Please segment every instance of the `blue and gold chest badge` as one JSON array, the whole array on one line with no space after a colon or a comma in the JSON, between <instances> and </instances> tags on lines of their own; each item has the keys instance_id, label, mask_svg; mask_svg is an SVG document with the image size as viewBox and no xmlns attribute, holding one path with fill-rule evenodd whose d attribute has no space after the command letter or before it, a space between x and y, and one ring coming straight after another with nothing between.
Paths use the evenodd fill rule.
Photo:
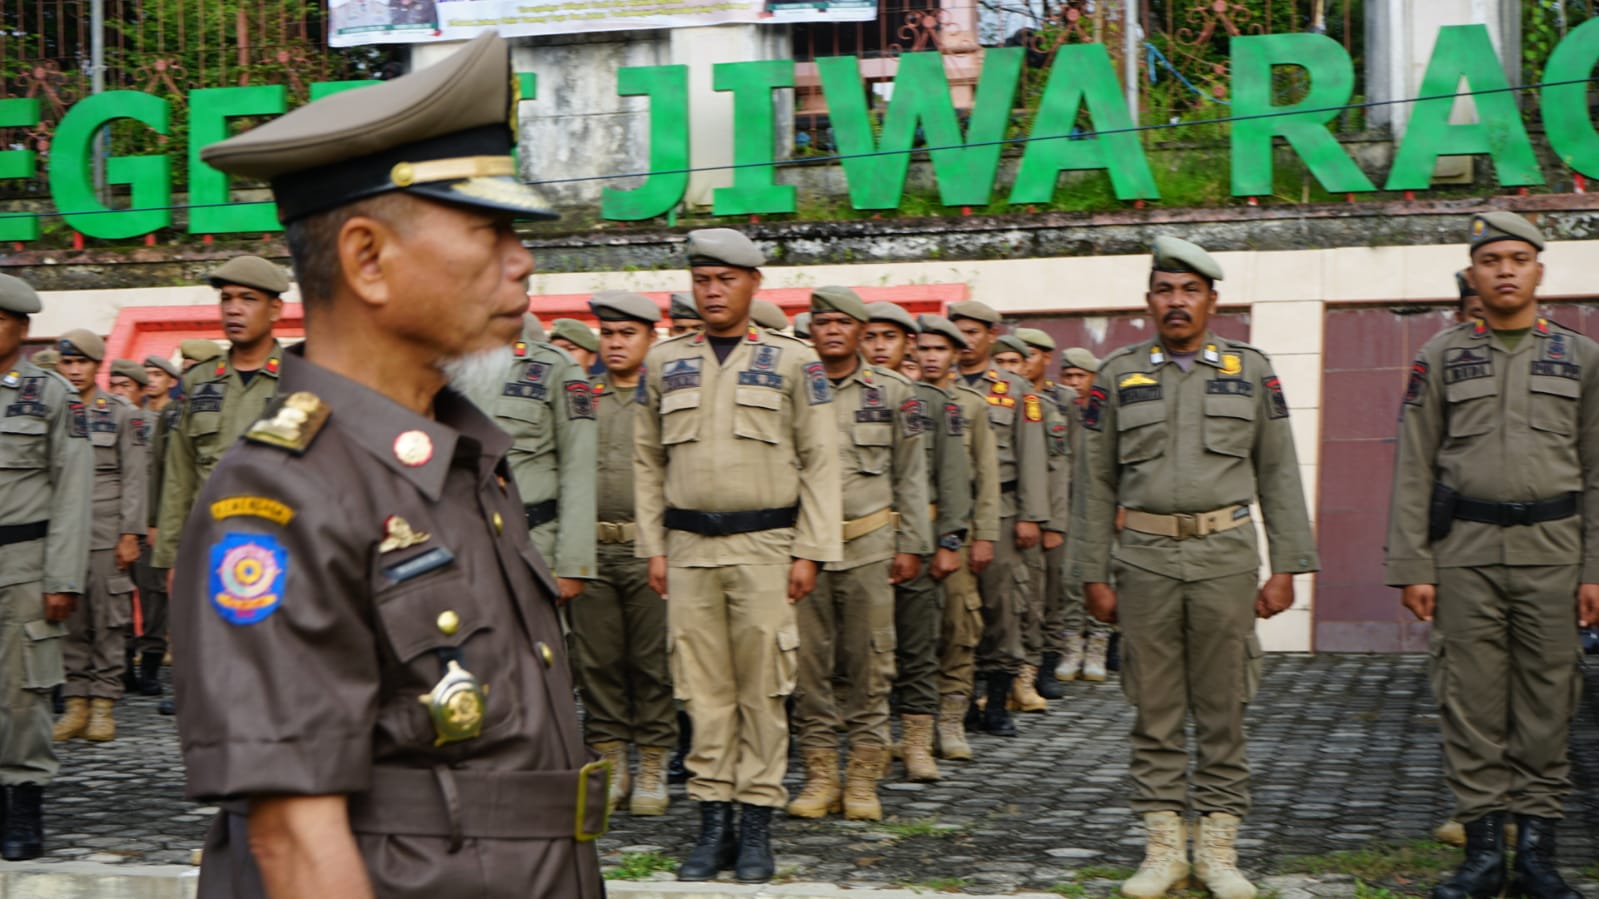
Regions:
<instances>
[{"instance_id":1,"label":"blue and gold chest badge","mask_svg":"<svg viewBox=\"0 0 1599 899\"><path fill-rule=\"evenodd\" d=\"M288 552L273 535L229 532L210 548L210 574L207 591L213 607L225 622L239 626L256 624L271 616L281 606L287 573Z\"/></svg>"}]
</instances>

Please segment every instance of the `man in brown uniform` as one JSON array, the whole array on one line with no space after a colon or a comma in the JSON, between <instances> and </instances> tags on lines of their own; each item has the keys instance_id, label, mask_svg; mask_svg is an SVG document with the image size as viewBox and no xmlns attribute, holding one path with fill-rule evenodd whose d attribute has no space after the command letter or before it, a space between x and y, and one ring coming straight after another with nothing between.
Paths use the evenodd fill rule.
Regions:
<instances>
[{"instance_id":1,"label":"man in brown uniform","mask_svg":"<svg viewBox=\"0 0 1599 899\"><path fill-rule=\"evenodd\" d=\"M666 603L649 585L648 564L635 553L634 492L634 413L643 360L655 339L660 310L652 299L632 292L607 291L595 295L588 304L600 322L599 353L607 372L592 381L593 408L597 426L595 481L598 518L596 576L569 609L574 669L586 710L585 731L589 744L613 764L612 805L629 795L632 815L662 815L668 808L667 763L676 739L676 716L666 654ZM639 771L636 783L628 777L629 755L632 746L638 747Z\"/></svg>"},{"instance_id":2,"label":"man in brown uniform","mask_svg":"<svg viewBox=\"0 0 1599 899\"><path fill-rule=\"evenodd\" d=\"M1101 682L1107 679L1107 653L1113 628L1085 613L1081 583L1074 579L1066 578L1063 615L1065 639L1064 649L1054 672L1056 679L1070 682L1081 676L1084 681ZM1071 453L1074 458L1078 456L1082 431L1081 422L1082 410L1101 362L1088 350L1082 347L1070 347L1062 352L1060 375L1070 421L1069 434Z\"/></svg>"},{"instance_id":3,"label":"man in brown uniform","mask_svg":"<svg viewBox=\"0 0 1599 899\"><path fill-rule=\"evenodd\" d=\"M1567 750L1570 723L1582 686L1577 628L1599 622L1599 517L1584 510L1599 509L1599 346L1586 337L1538 316L1536 292L1543 275L1541 232L1517 214L1496 211L1472 218L1468 280L1483 298L1483 318L1447 329L1425 344L1415 360L1403 404L1387 543L1387 583L1403 588L1402 603L1421 621L1432 621L1432 684L1439 706L1448 781L1466 837L1466 861L1432 893L1438 899L1495 896L1506 886L1506 816L1514 814L1517 833L1511 893L1545 899L1578 897L1562 879L1555 863L1556 826L1571 788Z\"/></svg>"},{"instance_id":4,"label":"man in brown uniform","mask_svg":"<svg viewBox=\"0 0 1599 899\"><path fill-rule=\"evenodd\" d=\"M89 439L94 448L93 522L85 592L68 622L68 633L62 649L67 682L63 691L66 709L52 731L57 742L81 737L98 743L115 738L114 708L124 691L126 629L132 620L133 584L130 568L140 555L139 540L146 528L147 437L144 413L98 387L95 381L106 350L102 339L88 331L75 328L58 339L59 371L78 390L86 405Z\"/></svg>"},{"instance_id":5,"label":"man in brown uniform","mask_svg":"<svg viewBox=\"0 0 1599 899\"><path fill-rule=\"evenodd\" d=\"M1023 625L1030 599L1030 580L1024 554L1040 544L1042 525L1051 519L1043 400L1024 379L991 365L990 353L997 336L998 312L978 300L951 304L949 319L961 330L969 345L959 356L959 380L984 394L996 445L1001 493L1001 538L996 544L995 561L980 574L985 628L978 655L978 677L986 682L986 702L979 725L984 732L999 736L1015 736L1016 729L1005 707L1020 682L1025 707L1044 702L1031 687L1034 675L1024 656Z\"/></svg>"},{"instance_id":6,"label":"man in brown uniform","mask_svg":"<svg viewBox=\"0 0 1599 899\"><path fill-rule=\"evenodd\" d=\"M843 512L843 560L825 564L813 593L798 605L800 661L793 719L805 767L805 787L786 809L792 817L817 818L841 809L849 820L880 820L883 815L875 784L886 766L890 730L888 700L895 673L895 586L913 580L932 548L923 404L904 377L866 364L860 353L860 336L869 317L864 302L848 287L817 287L811 294L812 330L818 355L833 386ZM844 789L839 784L838 731L844 730L849 751ZM834 671L840 672L847 687L835 698Z\"/></svg>"},{"instance_id":7,"label":"man in brown uniform","mask_svg":"<svg viewBox=\"0 0 1599 899\"><path fill-rule=\"evenodd\" d=\"M677 875L683 880L705 880L731 865L742 882L765 882L775 871L768 841L771 811L784 805L788 728L783 700L794 690L800 640L792 606L813 591L819 565L841 559L839 467L832 387L814 351L794 338L759 328L748 319L764 256L749 238L728 228L691 231L686 246L695 299L706 330L660 342L649 354L635 422L637 553L649 561L651 586L668 599L668 647L675 690L694 722L688 795L701 804L701 834ZM735 841L732 804L743 804Z\"/></svg>"},{"instance_id":8,"label":"man in brown uniform","mask_svg":"<svg viewBox=\"0 0 1599 899\"><path fill-rule=\"evenodd\" d=\"M1136 711L1132 734L1133 809L1145 816L1146 859L1121 891L1131 897L1157 897L1188 878L1184 814L1190 806L1201 815L1194 851L1194 870L1218 899L1250 899L1256 890L1236 869L1235 835L1250 802L1244 728L1245 709L1259 684L1262 655L1254 624L1293 605L1293 574L1317 570L1317 561L1283 389L1264 354L1246 344L1217 337L1206 327L1216 305L1221 268L1207 253L1190 242L1163 236L1156 239L1146 301L1159 336L1108 355L1084 410L1081 453L1077 461L1069 555L1091 614L1105 622L1121 621L1124 642L1123 689ZM1265 521L1272 575L1257 591L1260 560L1251 506L1257 499ZM1191 779L1184 728L1192 715L1197 753ZM1115 529L1118 507L1125 507L1125 528Z\"/></svg>"},{"instance_id":9,"label":"man in brown uniform","mask_svg":"<svg viewBox=\"0 0 1599 899\"><path fill-rule=\"evenodd\" d=\"M283 360L282 395L212 473L187 524L173 602L179 730L191 797L225 803L206 840L199 896L350 897L519 897L596 899L604 894L592 838L605 828L606 780L604 763L587 764L555 608L553 580L520 524L521 504L506 461L511 440L467 399L445 385L445 363L505 347L520 333L532 261L511 225L514 216L550 217L536 193L516 180L507 112L512 101L508 46L489 32L432 67L361 91L334 95L203 151L206 161L224 172L270 180L304 295L307 342Z\"/></svg>"}]
</instances>

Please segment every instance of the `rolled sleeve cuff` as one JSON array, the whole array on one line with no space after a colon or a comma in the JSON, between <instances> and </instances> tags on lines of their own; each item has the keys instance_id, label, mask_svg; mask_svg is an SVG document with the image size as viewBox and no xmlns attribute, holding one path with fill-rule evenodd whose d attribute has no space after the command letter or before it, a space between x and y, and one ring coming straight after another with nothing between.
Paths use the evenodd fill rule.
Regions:
<instances>
[{"instance_id":1,"label":"rolled sleeve cuff","mask_svg":"<svg viewBox=\"0 0 1599 899\"><path fill-rule=\"evenodd\" d=\"M1272 553L1270 561L1272 572L1276 574L1295 574L1315 572L1320 569L1318 554L1313 550L1301 550Z\"/></svg>"},{"instance_id":2,"label":"rolled sleeve cuff","mask_svg":"<svg viewBox=\"0 0 1599 899\"><path fill-rule=\"evenodd\" d=\"M812 542L796 540L791 549L791 555L795 558L804 559L823 564L831 562L843 561L843 555L841 543L827 546Z\"/></svg>"},{"instance_id":3,"label":"rolled sleeve cuff","mask_svg":"<svg viewBox=\"0 0 1599 899\"><path fill-rule=\"evenodd\" d=\"M1436 565L1432 559L1390 559L1385 566L1385 581L1388 586L1401 587L1417 584L1437 584Z\"/></svg>"},{"instance_id":4,"label":"rolled sleeve cuff","mask_svg":"<svg viewBox=\"0 0 1599 899\"><path fill-rule=\"evenodd\" d=\"M46 577L42 582L42 592L51 594L60 593L81 595L83 591L83 583L79 580Z\"/></svg>"},{"instance_id":5,"label":"rolled sleeve cuff","mask_svg":"<svg viewBox=\"0 0 1599 899\"><path fill-rule=\"evenodd\" d=\"M326 795L358 793L369 789L371 781L371 735L366 733L279 740L242 740L210 744L188 744L183 751L188 780L186 791L188 797L201 802L229 797L269 794L294 795Z\"/></svg>"}]
</instances>

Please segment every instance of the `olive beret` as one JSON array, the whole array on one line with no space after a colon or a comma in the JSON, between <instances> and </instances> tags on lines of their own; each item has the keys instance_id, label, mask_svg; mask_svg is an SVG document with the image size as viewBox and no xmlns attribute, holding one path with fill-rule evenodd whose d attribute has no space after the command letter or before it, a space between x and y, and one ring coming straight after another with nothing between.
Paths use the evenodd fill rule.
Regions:
<instances>
[{"instance_id":1,"label":"olive beret","mask_svg":"<svg viewBox=\"0 0 1599 899\"><path fill-rule=\"evenodd\" d=\"M222 355L222 351L215 341L208 339L189 339L181 342L179 346L180 355L185 359L198 362L205 362Z\"/></svg>"},{"instance_id":2,"label":"olive beret","mask_svg":"<svg viewBox=\"0 0 1599 899\"><path fill-rule=\"evenodd\" d=\"M549 336L541 320L535 314L525 312L523 322L523 340L530 342L547 342Z\"/></svg>"},{"instance_id":3,"label":"olive beret","mask_svg":"<svg viewBox=\"0 0 1599 899\"><path fill-rule=\"evenodd\" d=\"M1506 211L1494 211L1473 216L1471 224L1470 252L1489 243L1506 240L1516 240L1530 244L1541 253L1545 247L1545 238L1538 228L1518 214Z\"/></svg>"},{"instance_id":4,"label":"olive beret","mask_svg":"<svg viewBox=\"0 0 1599 899\"><path fill-rule=\"evenodd\" d=\"M1013 334L1008 334L997 337L990 350L990 355L994 355L1008 351L1016 352L1025 358L1030 354L1029 348L1020 338Z\"/></svg>"},{"instance_id":5,"label":"olive beret","mask_svg":"<svg viewBox=\"0 0 1599 899\"><path fill-rule=\"evenodd\" d=\"M0 274L0 310L19 314L30 315L41 311L42 303L37 293L31 285L21 279L10 275Z\"/></svg>"},{"instance_id":6,"label":"olive beret","mask_svg":"<svg viewBox=\"0 0 1599 899\"><path fill-rule=\"evenodd\" d=\"M1061 368L1076 368L1091 373L1097 373L1100 367L1100 362L1088 349L1081 347L1070 347L1062 352Z\"/></svg>"},{"instance_id":7,"label":"olive beret","mask_svg":"<svg viewBox=\"0 0 1599 899\"><path fill-rule=\"evenodd\" d=\"M180 377L181 373L179 368L171 362L169 358L157 354L153 354L146 357L143 364L147 367L155 367L160 369L170 376L175 378Z\"/></svg>"},{"instance_id":8,"label":"olive beret","mask_svg":"<svg viewBox=\"0 0 1599 899\"><path fill-rule=\"evenodd\" d=\"M904 308L896 304L888 302L874 302L866 305L867 310L870 321L883 322L894 324L905 330L908 334L913 335L919 333L919 329L915 321Z\"/></svg>"},{"instance_id":9,"label":"olive beret","mask_svg":"<svg viewBox=\"0 0 1599 899\"><path fill-rule=\"evenodd\" d=\"M792 327L795 336L806 339L811 338L810 328L810 324L812 313L804 311L796 314L793 320Z\"/></svg>"},{"instance_id":10,"label":"olive beret","mask_svg":"<svg viewBox=\"0 0 1599 899\"><path fill-rule=\"evenodd\" d=\"M1042 350L1048 353L1053 353L1056 348L1056 343L1050 335L1040 329L1030 328L1018 328L1014 335L1030 347Z\"/></svg>"},{"instance_id":11,"label":"olive beret","mask_svg":"<svg viewBox=\"0 0 1599 899\"><path fill-rule=\"evenodd\" d=\"M143 365L131 359L114 359L111 366L110 374L123 376L132 380L141 386L147 385L149 380L148 375Z\"/></svg>"},{"instance_id":12,"label":"olive beret","mask_svg":"<svg viewBox=\"0 0 1599 899\"><path fill-rule=\"evenodd\" d=\"M280 267L261 257L244 255L229 260L212 273L208 279L211 286L218 289L229 284L253 288L275 295L280 295L288 290L291 283Z\"/></svg>"},{"instance_id":13,"label":"olive beret","mask_svg":"<svg viewBox=\"0 0 1599 899\"><path fill-rule=\"evenodd\" d=\"M59 353L54 349L48 347L35 351L29 359L35 366L46 370L55 371L59 360Z\"/></svg>"},{"instance_id":14,"label":"olive beret","mask_svg":"<svg viewBox=\"0 0 1599 899\"><path fill-rule=\"evenodd\" d=\"M1456 271L1455 276L1459 298L1462 299L1473 296L1479 296L1478 292L1471 284L1467 278L1465 271Z\"/></svg>"},{"instance_id":15,"label":"olive beret","mask_svg":"<svg viewBox=\"0 0 1599 899\"><path fill-rule=\"evenodd\" d=\"M1224 280L1223 269L1204 249L1195 244L1177 237L1162 235L1155 239L1152 249L1152 266L1154 270L1171 273L1190 273L1215 281Z\"/></svg>"},{"instance_id":16,"label":"olive beret","mask_svg":"<svg viewBox=\"0 0 1599 899\"><path fill-rule=\"evenodd\" d=\"M861 322L869 321L869 314L865 303L853 289L841 286L824 286L811 290L810 309L813 314L832 312L842 313Z\"/></svg>"},{"instance_id":17,"label":"olive beret","mask_svg":"<svg viewBox=\"0 0 1599 899\"><path fill-rule=\"evenodd\" d=\"M106 348L102 338L85 329L73 329L61 335L56 343L56 348L63 357L70 355L81 356L99 362L104 358Z\"/></svg>"},{"instance_id":18,"label":"olive beret","mask_svg":"<svg viewBox=\"0 0 1599 899\"><path fill-rule=\"evenodd\" d=\"M756 298L752 303L750 311L750 317L758 326L770 330L782 330L789 327L789 321L782 308L772 302Z\"/></svg>"},{"instance_id":19,"label":"olive beret","mask_svg":"<svg viewBox=\"0 0 1599 899\"><path fill-rule=\"evenodd\" d=\"M652 325L660 320L660 310L654 300L640 294L624 291L602 291L591 298L589 305L592 312L602 321L615 321L634 320Z\"/></svg>"},{"instance_id":20,"label":"olive beret","mask_svg":"<svg viewBox=\"0 0 1599 899\"><path fill-rule=\"evenodd\" d=\"M594 333L588 326L577 320L568 318L560 318L551 323L550 330L550 337L564 339L590 352L598 352L598 340Z\"/></svg>"},{"instance_id":21,"label":"olive beret","mask_svg":"<svg viewBox=\"0 0 1599 899\"><path fill-rule=\"evenodd\" d=\"M919 316L918 321L921 333L928 334L936 334L947 338L957 350L969 348L969 342L963 333L948 318L930 313L925 313Z\"/></svg>"},{"instance_id":22,"label":"olive beret","mask_svg":"<svg viewBox=\"0 0 1599 899\"><path fill-rule=\"evenodd\" d=\"M668 316L673 319L680 319L701 320L701 316L691 294L683 293L671 293Z\"/></svg>"},{"instance_id":23,"label":"olive beret","mask_svg":"<svg viewBox=\"0 0 1599 899\"><path fill-rule=\"evenodd\" d=\"M991 325L998 324L1001 319L999 313L987 304L980 301L968 300L950 304L948 311L948 318L952 321L962 318L969 319Z\"/></svg>"},{"instance_id":24,"label":"olive beret","mask_svg":"<svg viewBox=\"0 0 1599 899\"><path fill-rule=\"evenodd\" d=\"M689 267L706 266L727 266L753 269L765 264L765 256L752 240L740 232L729 228L714 228L690 231L687 237L685 248Z\"/></svg>"},{"instance_id":25,"label":"olive beret","mask_svg":"<svg viewBox=\"0 0 1599 899\"><path fill-rule=\"evenodd\" d=\"M242 134L204 148L200 158L222 172L270 180L280 220L286 223L385 193L402 191L446 203L533 218L556 218L543 196L516 178L513 81L508 43L494 32L485 32L440 62L371 87L334 94L301 107Z\"/></svg>"}]
</instances>

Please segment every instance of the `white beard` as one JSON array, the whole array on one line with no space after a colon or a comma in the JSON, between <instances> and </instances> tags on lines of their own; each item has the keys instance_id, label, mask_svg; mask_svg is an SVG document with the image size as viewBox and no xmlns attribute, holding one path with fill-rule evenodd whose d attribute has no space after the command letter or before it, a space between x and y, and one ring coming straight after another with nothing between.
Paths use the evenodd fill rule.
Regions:
<instances>
[{"instance_id":1,"label":"white beard","mask_svg":"<svg viewBox=\"0 0 1599 899\"><path fill-rule=\"evenodd\" d=\"M452 387L463 394L482 410L491 415L494 403L514 357L513 349L509 346L503 346L450 360L444 363L443 369Z\"/></svg>"}]
</instances>

